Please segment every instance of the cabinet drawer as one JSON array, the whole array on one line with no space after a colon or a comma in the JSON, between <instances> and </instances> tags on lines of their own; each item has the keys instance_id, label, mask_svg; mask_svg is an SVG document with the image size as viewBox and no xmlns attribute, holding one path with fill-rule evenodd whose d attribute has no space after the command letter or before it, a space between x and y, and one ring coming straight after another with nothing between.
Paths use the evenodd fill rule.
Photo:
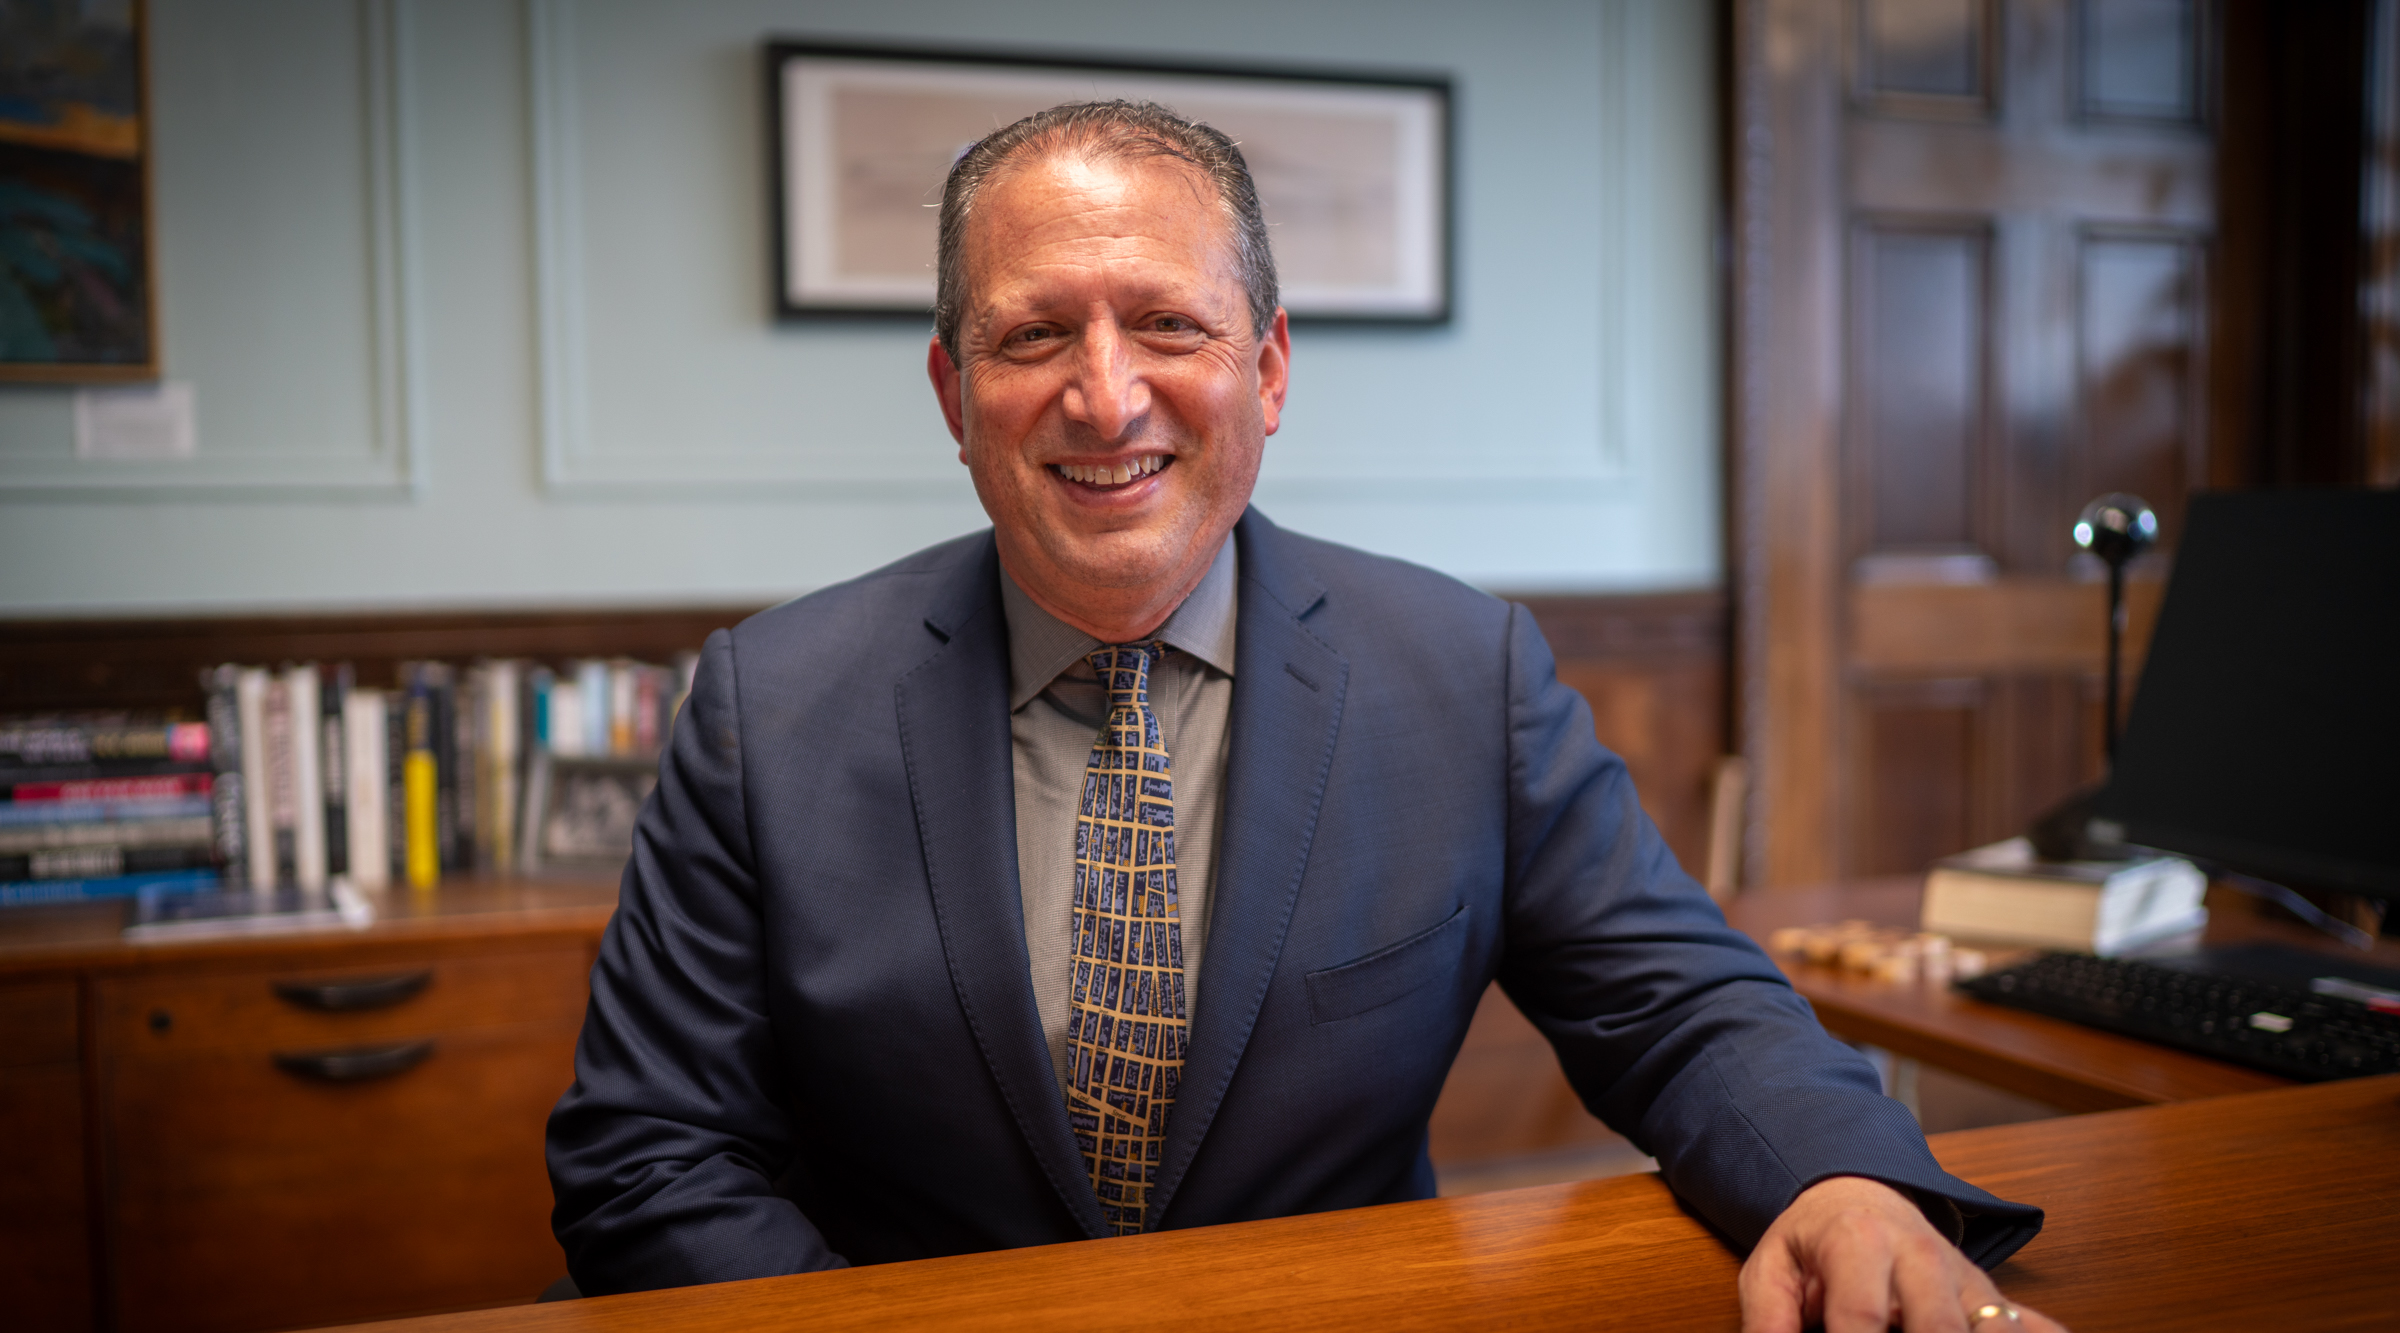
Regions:
<instances>
[{"instance_id":1,"label":"cabinet drawer","mask_svg":"<svg viewBox=\"0 0 2400 1333\"><path fill-rule=\"evenodd\" d=\"M345 1083L295 1076L258 1051L227 1039L211 1047L154 1052L111 1064L107 1080L108 1181L116 1230L115 1297L123 1328L229 1330L308 1326L529 1299L564 1269L548 1223L551 1196L542 1157L546 1117L571 1080L576 1023L556 1019L545 1024L431 1028L431 1054L399 1073Z\"/></svg>"},{"instance_id":2,"label":"cabinet drawer","mask_svg":"<svg viewBox=\"0 0 2400 1333\"><path fill-rule=\"evenodd\" d=\"M480 1029L580 1022L588 993L589 953L577 945L510 952L397 956L370 966L260 968L240 971L174 972L110 979L99 984L98 1024L101 1051L110 1060L180 1057L209 1052L302 1051L404 1041Z\"/></svg>"}]
</instances>

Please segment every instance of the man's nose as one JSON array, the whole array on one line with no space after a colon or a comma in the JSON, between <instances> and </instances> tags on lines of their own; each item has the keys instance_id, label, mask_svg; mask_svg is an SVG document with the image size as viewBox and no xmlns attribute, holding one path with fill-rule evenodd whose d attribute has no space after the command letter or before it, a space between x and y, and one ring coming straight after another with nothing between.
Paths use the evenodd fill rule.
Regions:
<instances>
[{"instance_id":1,"label":"man's nose","mask_svg":"<svg viewBox=\"0 0 2400 1333\"><path fill-rule=\"evenodd\" d=\"M1119 443L1136 428L1150 407L1150 394L1146 381L1134 367L1131 345L1113 319L1095 319L1088 324L1077 352L1074 378L1066 390L1063 406L1068 417L1087 426L1104 442Z\"/></svg>"}]
</instances>

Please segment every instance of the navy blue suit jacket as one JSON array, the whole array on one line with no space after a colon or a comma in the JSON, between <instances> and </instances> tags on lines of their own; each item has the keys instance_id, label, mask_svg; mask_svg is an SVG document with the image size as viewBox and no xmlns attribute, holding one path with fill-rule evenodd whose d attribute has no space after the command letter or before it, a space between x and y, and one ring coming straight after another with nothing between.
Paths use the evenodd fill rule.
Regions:
<instances>
[{"instance_id":1,"label":"navy blue suit jacket","mask_svg":"<svg viewBox=\"0 0 2400 1333\"><path fill-rule=\"evenodd\" d=\"M1237 669L1214 904L1187 1065L1151 1205L1153 1226L1176 1228L1421 1198L1433 1193L1426 1122L1480 997L1494 978L1549 1039L1586 1106L1656 1158L1677 1194L1744 1250L1801 1188L1831 1174L1863 1174L1954 1199L1969 1215L1968 1253L1990 1265L2033 1236L2041 1216L1945 1175L1863 1058L1826 1036L1776 969L1677 867L1526 612L1429 571L1280 531L1253 510L1240 523ZM712 634L649 803L596 966L574 1082L549 1125L556 1231L584 1292L613 1292L1080 1239L1105 1234L1043 1043L1024 944L1015 852L1006 632L989 532L957 540Z\"/></svg>"}]
</instances>

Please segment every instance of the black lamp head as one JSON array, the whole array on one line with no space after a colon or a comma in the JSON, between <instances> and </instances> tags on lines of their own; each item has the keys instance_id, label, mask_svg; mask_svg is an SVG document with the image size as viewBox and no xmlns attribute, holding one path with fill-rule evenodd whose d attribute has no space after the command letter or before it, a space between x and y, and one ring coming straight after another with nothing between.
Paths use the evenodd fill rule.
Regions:
<instances>
[{"instance_id":1,"label":"black lamp head","mask_svg":"<svg viewBox=\"0 0 2400 1333\"><path fill-rule=\"evenodd\" d=\"M2156 513L2139 497L2123 493L2111 493L2095 498L2083 509L2074 526L2073 536L2077 546L2090 551L2112 566L2119 568L2156 543L2160 531Z\"/></svg>"}]
</instances>

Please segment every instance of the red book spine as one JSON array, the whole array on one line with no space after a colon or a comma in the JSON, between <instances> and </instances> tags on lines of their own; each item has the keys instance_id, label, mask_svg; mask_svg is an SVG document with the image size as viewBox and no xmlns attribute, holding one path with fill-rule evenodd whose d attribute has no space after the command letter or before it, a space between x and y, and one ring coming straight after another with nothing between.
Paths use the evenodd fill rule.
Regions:
<instances>
[{"instance_id":1,"label":"red book spine","mask_svg":"<svg viewBox=\"0 0 2400 1333\"><path fill-rule=\"evenodd\" d=\"M634 748L636 754L645 756L656 755L660 744L658 720L660 704L659 676L664 673L647 666L640 668L636 683L636 701L633 720L635 729Z\"/></svg>"},{"instance_id":2,"label":"red book spine","mask_svg":"<svg viewBox=\"0 0 2400 1333\"><path fill-rule=\"evenodd\" d=\"M210 794L213 789L213 774L189 773L129 778L20 783L14 786L6 799L16 802L77 802L162 800Z\"/></svg>"}]
</instances>

